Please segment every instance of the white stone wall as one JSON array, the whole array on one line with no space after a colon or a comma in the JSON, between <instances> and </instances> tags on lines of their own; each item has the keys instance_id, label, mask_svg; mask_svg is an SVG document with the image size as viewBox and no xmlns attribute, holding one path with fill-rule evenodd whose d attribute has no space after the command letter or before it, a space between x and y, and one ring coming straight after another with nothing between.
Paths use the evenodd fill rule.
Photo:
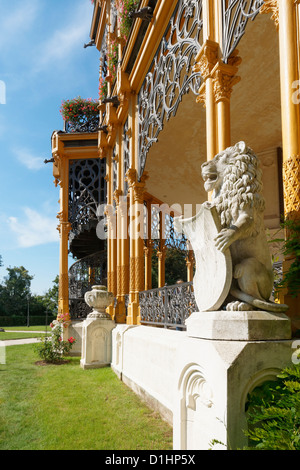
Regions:
<instances>
[{"instance_id":1,"label":"white stone wall","mask_svg":"<svg viewBox=\"0 0 300 470\"><path fill-rule=\"evenodd\" d=\"M291 341L221 341L192 338L185 332L142 326L117 325L112 333L113 350L112 355L112 368L120 378L155 409L159 411L173 426L173 449L189 450L210 449L213 438L225 444L227 448L241 448L246 441L243 431L246 425L244 410L248 392L265 381L275 377L280 370L291 362Z\"/></svg>"}]
</instances>

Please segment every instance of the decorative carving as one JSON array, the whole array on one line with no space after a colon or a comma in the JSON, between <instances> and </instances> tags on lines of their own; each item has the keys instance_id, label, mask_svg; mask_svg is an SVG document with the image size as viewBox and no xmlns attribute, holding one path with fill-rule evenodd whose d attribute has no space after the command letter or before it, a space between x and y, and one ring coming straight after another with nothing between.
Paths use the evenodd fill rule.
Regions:
<instances>
[{"instance_id":1,"label":"decorative carving","mask_svg":"<svg viewBox=\"0 0 300 470\"><path fill-rule=\"evenodd\" d=\"M134 270L135 274L134 278L135 282L135 291L138 292L142 291L144 288L144 256L141 256L133 258Z\"/></svg>"},{"instance_id":2,"label":"decorative carving","mask_svg":"<svg viewBox=\"0 0 300 470\"><path fill-rule=\"evenodd\" d=\"M128 187L129 187L128 183L126 179L126 174L128 170L130 167L130 134L128 124L128 117L124 125L123 132L123 164L124 184L124 195L126 196L128 192Z\"/></svg>"},{"instance_id":3,"label":"decorative carving","mask_svg":"<svg viewBox=\"0 0 300 470\"><path fill-rule=\"evenodd\" d=\"M271 13L272 14L271 19L274 20L275 25L278 31L279 27L279 7L278 0L264 0L264 3L261 8L260 11L261 14L267 14Z\"/></svg>"},{"instance_id":4,"label":"decorative carving","mask_svg":"<svg viewBox=\"0 0 300 470\"><path fill-rule=\"evenodd\" d=\"M87 318L96 318L111 319L110 315L106 313L105 309L114 302L114 297L112 293L107 291L106 286L93 286L92 291L86 292L84 298L86 302L89 306L93 308L93 311L89 314Z\"/></svg>"},{"instance_id":5,"label":"decorative carving","mask_svg":"<svg viewBox=\"0 0 300 470\"><path fill-rule=\"evenodd\" d=\"M205 190L209 192L213 191L211 202L203 205L200 212L192 219L180 220L189 239L191 235L199 232L199 227L196 223L204 209L209 210L212 214L216 212L219 218L220 227L215 226L219 231L212 241L207 233L207 245L213 242L216 248L228 258L226 269L228 273L222 294L223 298L229 294L239 300L231 302L225 299L226 310L253 310L253 307L271 312L283 312L287 310L288 306L273 303L269 300L272 293L274 279L270 252L266 237L263 218L264 206L264 200L262 194L262 187L261 172L258 159L252 150L244 142L240 142L233 147L230 147L202 165L202 174ZM197 269L194 284L196 292L201 288L202 279L197 277ZM197 240L194 235L193 246L197 260L197 252L201 238ZM206 258L207 272L215 269ZM219 268L214 275L218 276ZM228 263L231 257L232 265ZM214 278L211 271L209 276ZM196 233L193 225L198 229Z\"/></svg>"},{"instance_id":6,"label":"decorative carving","mask_svg":"<svg viewBox=\"0 0 300 470\"><path fill-rule=\"evenodd\" d=\"M183 96L191 90L197 95L200 87L201 77L199 71L193 71L194 60L201 47L200 40L201 31L203 26L202 15L202 0L179 0L170 21L166 32L157 51L140 91L138 99L139 131L139 162L138 175L140 180L144 170L149 149L157 139L165 121L176 115L177 110Z\"/></svg>"},{"instance_id":7,"label":"decorative carving","mask_svg":"<svg viewBox=\"0 0 300 470\"><path fill-rule=\"evenodd\" d=\"M210 76L211 72L216 64L218 60L218 44L212 41L207 40L203 45L199 53L196 58L196 63L193 68L193 72L199 72L204 80L205 80Z\"/></svg>"},{"instance_id":8,"label":"decorative carving","mask_svg":"<svg viewBox=\"0 0 300 470\"><path fill-rule=\"evenodd\" d=\"M231 94L232 94L233 86L238 83L242 79L236 75L238 69L237 67L241 62L241 58L237 56L238 52L237 49L229 60L227 64L218 63L212 72L214 88L215 101L230 100Z\"/></svg>"},{"instance_id":9,"label":"decorative carving","mask_svg":"<svg viewBox=\"0 0 300 470\"><path fill-rule=\"evenodd\" d=\"M285 212L288 214L292 212L300 212L300 156L298 155L290 158L283 163L283 174L284 190Z\"/></svg>"}]
</instances>

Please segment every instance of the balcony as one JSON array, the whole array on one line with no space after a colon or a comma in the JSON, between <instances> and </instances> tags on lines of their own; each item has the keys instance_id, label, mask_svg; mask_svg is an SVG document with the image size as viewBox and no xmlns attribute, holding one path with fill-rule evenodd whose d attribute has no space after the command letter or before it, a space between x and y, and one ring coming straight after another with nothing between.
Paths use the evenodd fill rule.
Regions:
<instances>
[{"instance_id":1,"label":"balcony","mask_svg":"<svg viewBox=\"0 0 300 470\"><path fill-rule=\"evenodd\" d=\"M98 100L86 99L82 99L80 96L71 100L67 100L63 101L60 110L62 116L64 121L64 132L69 133L93 133L98 132L99 124L99 111L98 106L99 104Z\"/></svg>"}]
</instances>

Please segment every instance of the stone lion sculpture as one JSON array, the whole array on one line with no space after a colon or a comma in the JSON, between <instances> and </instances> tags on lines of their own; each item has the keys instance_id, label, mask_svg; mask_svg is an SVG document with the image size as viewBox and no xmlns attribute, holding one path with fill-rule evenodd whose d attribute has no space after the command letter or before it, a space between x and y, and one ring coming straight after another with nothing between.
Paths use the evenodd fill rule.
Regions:
<instances>
[{"instance_id":1,"label":"stone lion sculpture","mask_svg":"<svg viewBox=\"0 0 300 470\"><path fill-rule=\"evenodd\" d=\"M233 279L230 293L233 298L226 306L226 310L250 310L254 307L272 312L284 312L289 308L285 305L279 305L269 300L272 292L274 279L270 252L266 238L263 217L265 204L262 194L262 175L257 157L251 149L244 142L240 142L234 146L227 149L214 157L214 159L203 164L201 169L205 190L212 193L212 198L209 204L215 206L220 219L221 229L215 240L216 246L221 252L230 249L233 267Z\"/></svg>"}]
</instances>

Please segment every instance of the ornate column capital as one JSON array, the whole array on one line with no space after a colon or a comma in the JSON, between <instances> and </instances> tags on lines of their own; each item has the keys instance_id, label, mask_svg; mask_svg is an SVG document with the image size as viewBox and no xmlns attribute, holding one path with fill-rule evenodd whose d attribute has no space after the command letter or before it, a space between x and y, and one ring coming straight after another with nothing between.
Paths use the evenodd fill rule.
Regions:
<instances>
[{"instance_id":1,"label":"ornate column capital","mask_svg":"<svg viewBox=\"0 0 300 470\"><path fill-rule=\"evenodd\" d=\"M214 68L212 72L215 100L216 102L225 101L229 101L233 90L233 86L238 83L242 79L236 75L237 71L242 59L238 55L237 49L228 60L228 64L225 64L219 61Z\"/></svg>"},{"instance_id":2,"label":"ornate column capital","mask_svg":"<svg viewBox=\"0 0 300 470\"><path fill-rule=\"evenodd\" d=\"M267 14L271 13L272 14L271 19L274 20L275 25L277 30L279 29L279 7L278 0L265 0L260 10L260 14ZM295 3L299 3L299 0L295 0Z\"/></svg>"},{"instance_id":3,"label":"ornate column capital","mask_svg":"<svg viewBox=\"0 0 300 470\"><path fill-rule=\"evenodd\" d=\"M212 71L216 64L218 60L218 55L219 45L213 41L206 40L200 50L195 59L196 63L193 68L194 73L199 71L204 80L210 77Z\"/></svg>"}]
</instances>

